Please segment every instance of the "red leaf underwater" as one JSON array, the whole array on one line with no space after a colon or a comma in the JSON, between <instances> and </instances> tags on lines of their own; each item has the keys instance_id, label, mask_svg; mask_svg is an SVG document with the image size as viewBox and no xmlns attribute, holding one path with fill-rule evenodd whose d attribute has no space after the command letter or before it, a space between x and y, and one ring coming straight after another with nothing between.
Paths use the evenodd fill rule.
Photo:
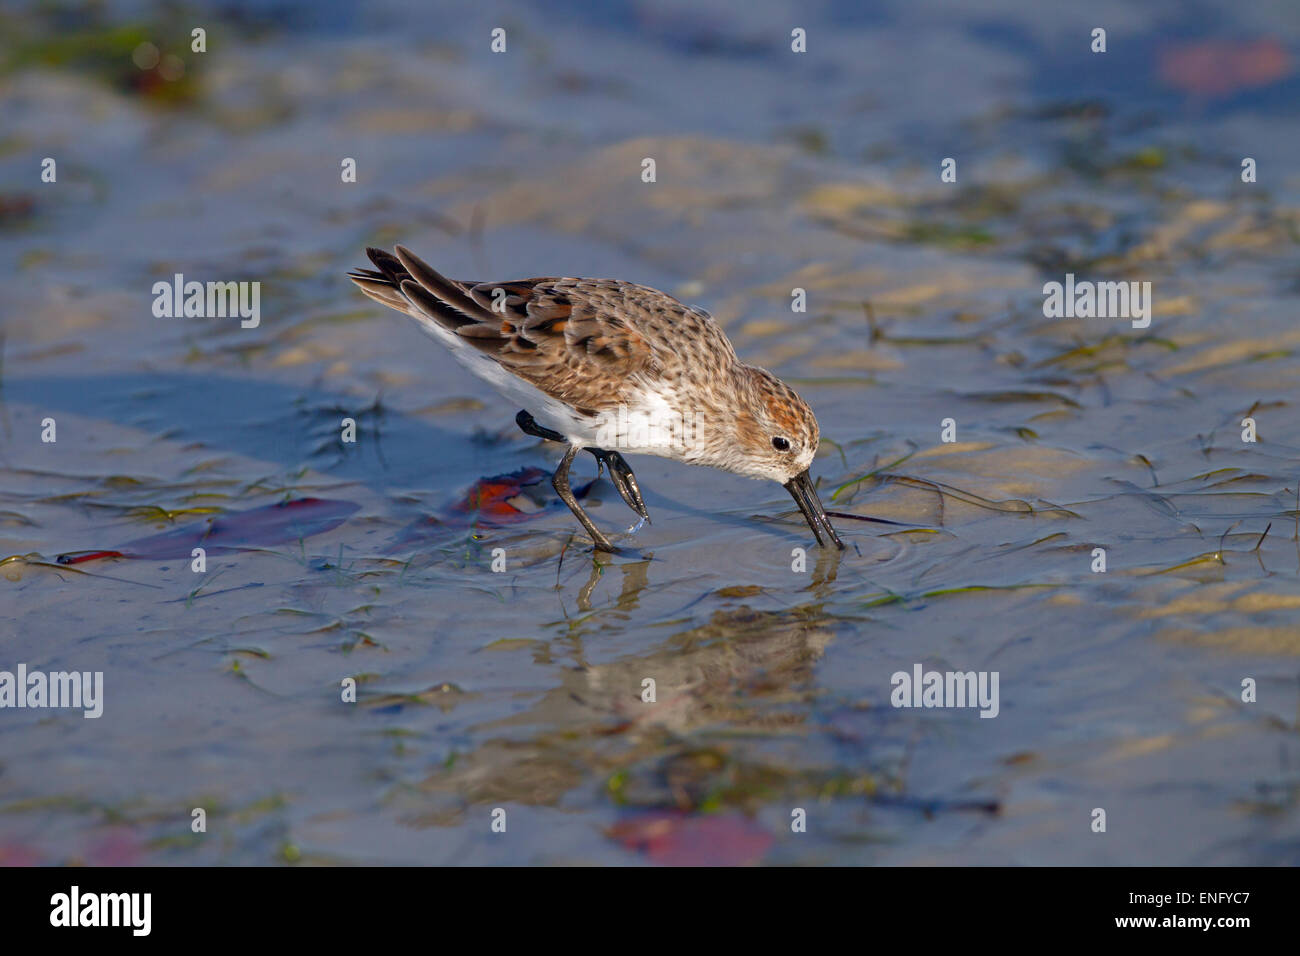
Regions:
<instances>
[{"instance_id":1,"label":"red leaf underwater","mask_svg":"<svg viewBox=\"0 0 1300 956\"><path fill-rule=\"evenodd\" d=\"M482 523L495 525L512 524L526 520L544 509L550 488L549 483L544 491L534 488L550 476L543 469L526 467L508 474L479 479L460 500L443 510L450 524L462 523L467 524L476 518Z\"/></svg>"},{"instance_id":2,"label":"red leaf underwater","mask_svg":"<svg viewBox=\"0 0 1300 956\"><path fill-rule=\"evenodd\" d=\"M1245 89L1269 85L1289 75L1292 71L1288 52L1279 41L1270 37L1247 43L1224 40L1212 40L1166 47L1158 52L1158 70L1161 80L1167 85L1189 94L1210 97L1223 97Z\"/></svg>"},{"instance_id":3,"label":"red leaf underwater","mask_svg":"<svg viewBox=\"0 0 1300 956\"><path fill-rule=\"evenodd\" d=\"M428 543L433 539L446 536L448 529L461 530L473 528L510 526L528 520L559 506L560 502L550 483L550 473L537 467L525 467L510 473L478 479L458 500L441 509L439 516L431 515L414 521L404 529L390 546L390 552ZM595 480L573 488L575 497L584 500Z\"/></svg>"},{"instance_id":4,"label":"red leaf underwater","mask_svg":"<svg viewBox=\"0 0 1300 956\"><path fill-rule=\"evenodd\" d=\"M89 849L86 862L92 866L131 866L139 862L145 852L145 848L136 834L126 827L116 827L97 840Z\"/></svg>"},{"instance_id":5,"label":"red leaf underwater","mask_svg":"<svg viewBox=\"0 0 1300 956\"><path fill-rule=\"evenodd\" d=\"M338 526L361 507L357 503L313 498L302 498L244 511L218 515L166 532L130 541L115 550L93 550L61 554L57 559L60 564L75 564L106 557L120 557L140 559L167 559L190 558L193 548L201 546L209 553L224 553L285 543L329 531Z\"/></svg>"},{"instance_id":6,"label":"red leaf underwater","mask_svg":"<svg viewBox=\"0 0 1300 956\"><path fill-rule=\"evenodd\" d=\"M40 852L34 848L20 843L0 843L0 867L26 867L43 865L44 861Z\"/></svg>"},{"instance_id":7,"label":"red leaf underwater","mask_svg":"<svg viewBox=\"0 0 1300 956\"><path fill-rule=\"evenodd\" d=\"M737 814L693 816L670 812L655 812L617 823L607 832L627 848L641 851L654 863L672 866L720 866L751 865L760 862L774 841L772 835L744 816Z\"/></svg>"}]
</instances>

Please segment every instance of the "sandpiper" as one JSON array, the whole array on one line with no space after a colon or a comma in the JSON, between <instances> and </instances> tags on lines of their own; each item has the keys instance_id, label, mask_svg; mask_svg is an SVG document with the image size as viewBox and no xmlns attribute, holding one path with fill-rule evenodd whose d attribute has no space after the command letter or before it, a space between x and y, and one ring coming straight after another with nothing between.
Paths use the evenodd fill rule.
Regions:
<instances>
[{"instance_id":1,"label":"sandpiper","mask_svg":"<svg viewBox=\"0 0 1300 956\"><path fill-rule=\"evenodd\" d=\"M607 469L622 499L645 521L649 517L635 476L620 452L650 454L781 483L793 497L820 545L844 548L819 500L808 471L819 444L819 427L811 408L791 389L766 370L742 363L720 327L705 313L652 288L614 279L536 278L497 282L474 282L446 278L399 244L392 253L370 247L366 252L377 270L359 269L347 274L368 297L414 318L422 330L448 347L460 363L523 407L515 419L525 434L568 444L551 483L601 551L616 549L580 506L570 488L568 474L576 454L586 449Z\"/></svg>"}]
</instances>

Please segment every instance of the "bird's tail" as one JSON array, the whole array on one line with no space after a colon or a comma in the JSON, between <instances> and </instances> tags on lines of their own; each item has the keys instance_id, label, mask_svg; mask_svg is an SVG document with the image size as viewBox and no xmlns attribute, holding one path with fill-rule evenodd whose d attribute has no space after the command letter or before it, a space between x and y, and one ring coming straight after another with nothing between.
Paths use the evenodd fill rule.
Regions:
<instances>
[{"instance_id":1,"label":"bird's tail","mask_svg":"<svg viewBox=\"0 0 1300 956\"><path fill-rule=\"evenodd\" d=\"M454 333L466 326L495 321L490 312L470 295L470 290L475 284L446 278L399 244L395 249L395 255L377 248L367 248L367 254L376 269L356 269L346 274L369 298L423 322L431 320L444 329Z\"/></svg>"}]
</instances>

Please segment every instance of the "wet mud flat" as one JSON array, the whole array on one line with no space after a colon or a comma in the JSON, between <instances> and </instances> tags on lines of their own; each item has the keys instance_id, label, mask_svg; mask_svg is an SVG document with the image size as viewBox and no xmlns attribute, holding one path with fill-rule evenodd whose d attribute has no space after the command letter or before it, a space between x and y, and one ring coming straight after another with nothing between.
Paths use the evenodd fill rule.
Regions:
<instances>
[{"instance_id":1,"label":"wet mud flat","mask_svg":"<svg viewBox=\"0 0 1300 956\"><path fill-rule=\"evenodd\" d=\"M0 315L0 671L103 673L102 716L49 708L0 709L0 863L1294 864L1297 860L1300 459L1296 309L1299 219L1292 57L1300 27L1247 11L1187 36L1142 11L1103 69L1086 51L1083 13L1033 21L902 4L865 19L834 3L809 23L809 58L790 65L786 13L762 2L740 21L719 7L630 6L601 17L511 5L458 19L464 34L356 20L340 6L213 22L205 58L185 54L184 81L158 72L189 32L164 21L24 20L0 77L0 258L12 278ZM715 315L745 360L772 369L810 401L822 426L818 493L835 518L846 552L822 552L781 488L649 458L632 461L652 517L615 556L592 554L548 483L559 449L519 433L511 408L398 316L367 303L342 276L373 246L400 242L452 276L612 275L660 288ZM154 283L260 282L260 320L154 315ZM1045 285L1083 282L1150 283L1149 318L1047 315ZM926 674L997 675L997 706L926 706ZM600 528L619 535L636 519L588 461L575 465L575 485ZM487 38L504 10L509 52L493 59ZM143 70L130 57L148 39L159 62ZM58 183L39 182L44 157L58 158ZM1258 181L1242 182L1242 157L1258 161ZM956 158L957 182L940 180L942 158Z\"/></svg>"}]
</instances>

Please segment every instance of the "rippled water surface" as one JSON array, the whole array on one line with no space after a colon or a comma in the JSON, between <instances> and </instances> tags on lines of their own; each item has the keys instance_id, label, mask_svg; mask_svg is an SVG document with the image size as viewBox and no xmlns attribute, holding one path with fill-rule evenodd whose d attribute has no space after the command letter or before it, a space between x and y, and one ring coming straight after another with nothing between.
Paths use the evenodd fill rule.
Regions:
<instances>
[{"instance_id":1,"label":"rippled water surface","mask_svg":"<svg viewBox=\"0 0 1300 956\"><path fill-rule=\"evenodd\" d=\"M1299 15L1286 4L1130 5L740 3L586 3L290 3L51 12L44 4L0 14L0 262L9 278L0 312L0 667L104 672L104 713L0 709L0 863L671 863L1294 864L1300 862L1300 423L1293 398L1300 378L1300 252ZM546 480L559 448L521 435L510 406L398 315L365 301L343 277L369 246L400 241L453 277L613 276L659 287L714 314L743 357L792 383L819 413L824 443L814 469L827 508L905 525L836 520L848 550L820 553L782 488L652 458L632 461L653 519L614 556L592 554ZM1146 329L1122 319L1045 318L1042 286L1066 277L1151 282L1154 312ZM998 673L998 714L891 707L892 674L923 669ZM261 320L154 317L152 285L179 273L188 279L261 282ZM613 533L633 517L603 478L585 490L593 519ZM211 545L202 574L185 555L200 539ZM158 47L157 67L131 63L143 41ZM207 53L188 50L193 25L208 29ZM1108 53L1088 51L1096 25L1108 27ZM790 53L792 28L807 29L808 53ZM944 157L957 159L957 183L939 182ZM489 52L493 27L506 29L506 53ZM43 158L57 160L57 183L40 182ZM1256 160L1258 182L1241 182L1242 158ZM585 455L574 485L596 475Z\"/></svg>"}]
</instances>

